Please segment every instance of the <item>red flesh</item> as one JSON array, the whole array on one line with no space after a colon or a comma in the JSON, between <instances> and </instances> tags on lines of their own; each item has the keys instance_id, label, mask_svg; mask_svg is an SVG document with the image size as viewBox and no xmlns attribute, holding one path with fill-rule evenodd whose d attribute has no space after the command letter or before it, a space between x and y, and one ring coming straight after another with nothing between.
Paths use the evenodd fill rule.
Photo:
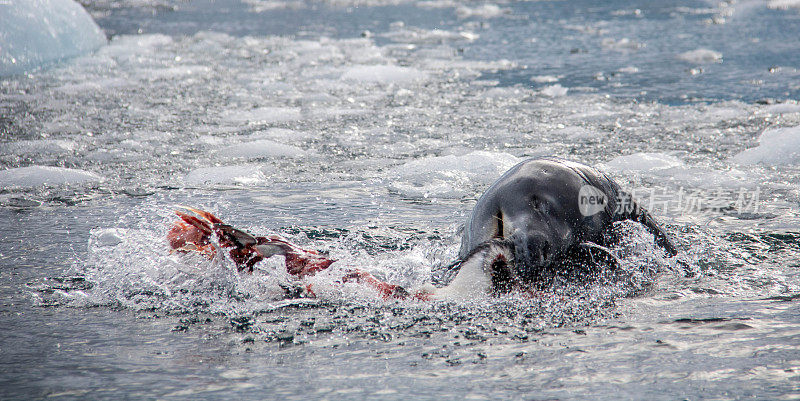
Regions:
<instances>
[{"instance_id":1,"label":"red flesh","mask_svg":"<svg viewBox=\"0 0 800 401\"><path fill-rule=\"evenodd\" d=\"M322 255L316 251L303 249L279 236L254 237L256 244L242 245L228 235L220 227L225 223L212 214L198 209L186 208L197 214L201 218L179 211L175 212L182 220L175 222L167 234L167 239L170 246L174 251L185 252L193 251L199 252L211 258L217 254L211 242L213 234L222 249L227 250L231 258L237 265L239 271L253 272L254 265L265 258L257 248L256 245L272 245L280 248L285 259L287 271L292 275L299 278L312 275L329 267L335 260ZM384 282L366 272L355 270L345 276L344 281L355 280L374 289L385 299L403 299L412 298L422 300L430 300L430 294L423 293L409 294L402 287ZM309 283L306 288L308 294L315 296Z\"/></svg>"}]
</instances>

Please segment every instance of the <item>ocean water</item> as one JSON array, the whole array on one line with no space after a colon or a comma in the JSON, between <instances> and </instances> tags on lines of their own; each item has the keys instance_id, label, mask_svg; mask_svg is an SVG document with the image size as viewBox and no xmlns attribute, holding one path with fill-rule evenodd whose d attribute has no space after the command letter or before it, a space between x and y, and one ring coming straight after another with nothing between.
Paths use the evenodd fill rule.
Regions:
<instances>
[{"instance_id":1,"label":"ocean water","mask_svg":"<svg viewBox=\"0 0 800 401\"><path fill-rule=\"evenodd\" d=\"M288 1L246 0L83 0L84 6L110 40L97 51L0 79L0 396L4 399L275 399L744 399L797 399L800 395L800 43L800 3L793 1L584 2L580 1L478 2L379 0ZM338 284L347 269L355 267L411 289L431 281L431 270L456 259L463 224L478 197L498 176L522 159L553 155L597 166L611 175L657 217L681 248L676 258L662 258L648 233L635 223L618 224L625 240L616 248L626 274L587 283L556 283L533 300L511 295L453 303L387 301L357 284ZM170 254L164 239L177 205L192 205L212 211L225 221L256 234L278 233L339 260L328 270L306 280L318 290L316 299L284 299L281 286L290 280L277 259L260 262L253 275L238 275L229 260Z\"/></svg>"}]
</instances>

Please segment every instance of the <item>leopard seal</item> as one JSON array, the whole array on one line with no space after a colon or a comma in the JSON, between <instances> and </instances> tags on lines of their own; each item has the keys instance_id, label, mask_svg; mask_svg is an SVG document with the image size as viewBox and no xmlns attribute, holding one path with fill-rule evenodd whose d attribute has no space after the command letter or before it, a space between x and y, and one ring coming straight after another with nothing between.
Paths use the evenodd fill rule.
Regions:
<instances>
[{"instance_id":1,"label":"leopard seal","mask_svg":"<svg viewBox=\"0 0 800 401\"><path fill-rule=\"evenodd\" d=\"M578 163L553 157L527 159L514 166L493 183L478 200L465 225L458 261L434 273L437 297L449 298L478 291L507 292L516 288L528 288L547 281L555 273L575 266L590 267L615 266L618 261L608 248L620 240L612 229L615 222L630 220L640 223L654 236L655 243L670 256L677 255L677 250L668 235L647 210L635 202L632 197L607 175L594 168Z\"/></svg>"}]
</instances>

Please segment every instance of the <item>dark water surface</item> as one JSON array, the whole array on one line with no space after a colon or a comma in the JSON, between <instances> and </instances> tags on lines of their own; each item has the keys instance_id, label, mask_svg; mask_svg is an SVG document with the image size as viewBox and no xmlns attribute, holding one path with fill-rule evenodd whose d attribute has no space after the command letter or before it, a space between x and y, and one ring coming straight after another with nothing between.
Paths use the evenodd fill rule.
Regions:
<instances>
[{"instance_id":1,"label":"dark water surface","mask_svg":"<svg viewBox=\"0 0 800 401\"><path fill-rule=\"evenodd\" d=\"M0 167L0 247L0 399L455 399L797 399L800 395L800 155L799 11L765 2L554 2L464 3L409 1L288 2L88 0L83 3L112 40L94 54L0 81ZM600 166L637 194L675 238L682 252L674 259L662 257L646 232L634 224L621 224L624 277L606 277L594 283L555 285L532 300L512 296L454 303L391 302L355 285L336 285L346 268L357 267L412 289L429 281L431 268L453 261L459 248L461 226L478 196L504 171L525 157L553 155ZM280 233L307 247L327 251L340 262L308 282L320 290L318 299L283 300L280 285L289 279L277 260L260 263L254 275L236 275L228 261L170 254L163 239L176 204L203 206L232 224L259 234ZM63 185L36 186L34 178L57 179L56 172L15 168L53 165L93 174L87 183L73 177Z\"/></svg>"}]
</instances>

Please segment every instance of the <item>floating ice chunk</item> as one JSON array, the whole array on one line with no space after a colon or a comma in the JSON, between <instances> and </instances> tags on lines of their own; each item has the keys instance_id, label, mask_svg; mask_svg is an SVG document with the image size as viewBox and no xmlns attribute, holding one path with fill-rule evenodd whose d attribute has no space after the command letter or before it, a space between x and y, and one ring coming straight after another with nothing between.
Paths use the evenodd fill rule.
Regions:
<instances>
[{"instance_id":1,"label":"floating ice chunk","mask_svg":"<svg viewBox=\"0 0 800 401\"><path fill-rule=\"evenodd\" d=\"M601 137L604 136L604 132L589 130L585 128L576 126L569 126L555 131L552 133L564 139L573 140L583 140Z\"/></svg>"},{"instance_id":2,"label":"floating ice chunk","mask_svg":"<svg viewBox=\"0 0 800 401\"><path fill-rule=\"evenodd\" d=\"M502 8L495 4L486 4L476 7L471 7L463 6L456 8L456 13L459 18L468 18L472 17L483 18L492 18L497 17L503 14L508 12L507 10Z\"/></svg>"},{"instance_id":3,"label":"floating ice chunk","mask_svg":"<svg viewBox=\"0 0 800 401\"><path fill-rule=\"evenodd\" d=\"M529 79L533 82L540 83L553 83L558 82L560 78L556 76L548 75L544 75L542 76L534 76Z\"/></svg>"},{"instance_id":4,"label":"floating ice chunk","mask_svg":"<svg viewBox=\"0 0 800 401\"><path fill-rule=\"evenodd\" d=\"M232 110L225 113L223 117L226 121L237 123L245 123L262 124L288 122L300 120L302 117L300 108L292 107L262 107L258 108L245 110Z\"/></svg>"},{"instance_id":5,"label":"floating ice chunk","mask_svg":"<svg viewBox=\"0 0 800 401\"><path fill-rule=\"evenodd\" d=\"M83 54L95 50L106 43L105 35L84 9L73 0L5 0L0 3L0 76L20 73L40 66L46 63Z\"/></svg>"},{"instance_id":6,"label":"floating ice chunk","mask_svg":"<svg viewBox=\"0 0 800 401\"><path fill-rule=\"evenodd\" d=\"M268 140L259 140L248 142L229 146L221 149L216 154L222 157L255 159L260 158L287 157L294 157L301 156L308 153L308 152L298 147L284 144Z\"/></svg>"},{"instance_id":7,"label":"floating ice chunk","mask_svg":"<svg viewBox=\"0 0 800 401\"><path fill-rule=\"evenodd\" d=\"M460 59L451 59L443 60L440 59L436 60L424 60L422 61L427 68L444 70L457 69L463 74L467 76L475 74L476 78L480 75L479 71L503 70L507 70L517 68L518 64L512 61L506 59L502 59L490 61L468 60Z\"/></svg>"},{"instance_id":8,"label":"floating ice chunk","mask_svg":"<svg viewBox=\"0 0 800 401\"><path fill-rule=\"evenodd\" d=\"M683 161L676 157L659 153L637 153L630 155L617 157L604 164L604 168L610 171L623 172L649 172L683 166Z\"/></svg>"},{"instance_id":9,"label":"floating ice chunk","mask_svg":"<svg viewBox=\"0 0 800 401\"><path fill-rule=\"evenodd\" d=\"M283 0L279 1L267 0L245 0L243 2L251 5L250 10L255 13L259 13L283 9L300 9L305 7L304 1L294 0Z\"/></svg>"},{"instance_id":10,"label":"floating ice chunk","mask_svg":"<svg viewBox=\"0 0 800 401\"><path fill-rule=\"evenodd\" d=\"M787 10L791 8L800 9L800 0L769 0L767 3L767 7L771 9Z\"/></svg>"},{"instance_id":11,"label":"floating ice chunk","mask_svg":"<svg viewBox=\"0 0 800 401\"><path fill-rule=\"evenodd\" d=\"M410 27L392 31L381 35L390 39L396 42L413 43L442 43L452 41L473 41L479 38L479 35L472 32L464 31L457 32L439 29L428 30L414 27Z\"/></svg>"},{"instance_id":12,"label":"floating ice chunk","mask_svg":"<svg viewBox=\"0 0 800 401\"><path fill-rule=\"evenodd\" d=\"M566 96L568 92L569 88L564 87L559 84L545 87L539 92L544 95L550 97L559 97Z\"/></svg>"},{"instance_id":13,"label":"floating ice chunk","mask_svg":"<svg viewBox=\"0 0 800 401\"><path fill-rule=\"evenodd\" d=\"M152 81L162 79L170 80L177 79L189 76L204 76L211 72L211 68L206 66L194 65L182 65L169 68L151 69L143 71L143 76Z\"/></svg>"},{"instance_id":14,"label":"floating ice chunk","mask_svg":"<svg viewBox=\"0 0 800 401\"><path fill-rule=\"evenodd\" d=\"M698 64L709 63L722 62L722 54L716 51L701 48L694 50L685 52L678 55L678 59L691 63Z\"/></svg>"},{"instance_id":15,"label":"floating ice chunk","mask_svg":"<svg viewBox=\"0 0 800 401\"><path fill-rule=\"evenodd\" d=\"M425 73L416 69L391 65L361 65L349 68L341 77L344 80L366 82L372 82L389 84L390 83L404 83L423 79L427 76Z\"/></svg>"},{"instance_id":16,"label":"floating ice chunk","mask_svg":"<svg viewBox=\"0 0 800 401\"><path fill-rule=\"evenodd\" d=\"M634 66L626 66L628 67L623 67L617 70L618 72L623 73L633 74L639 72L639 68L638 68Z\"/></svg>"},{"instance_id":17,"label":"floating ice chunk","mask_svg":"<svg viewBox=\"0 0 800 401\"><path fill-rule=\"evenodd\" d=\"M102 177L94 173L81 170L57 167L41 166L30 166L28 167L14 168L0 171L0 187L5 188L17 188L22 189L43 186L74 185L103 181Z\"/></svg>"},{"instance_id":18,"label":"floating ice chunk","mask_svg":"<svg viewBox=\"0 0 800 401\"><path fill-rule=\"evenodd\" d=\"M0 144L0 153L32 156L46 154L71 154L75 149L75 143L61 140L22 140L19 141Z\"/></svg>"},{"instance_id":19,"label":"floating ice chunk","mask_svg":"<svg viewBox=\"0 0 800 401\"><path fill-rule=\"evenodd\" d=\"M423 158L412 161L392 169L390 175L395 181L390 185L390 189L410 197L432 197L457 198L470 194L470 186L481 185L488 185L503 173L520 161L518 158L509 154L484 151L478 151L459 156L453 155Z\"/></svg>"},{"instance_id":20,"label":"floating ice chunk","mask_svg":"<svg viewBox=\"0 0 800 401\"><path fill-rule=\"evenodd\" d=\"M250 140L266 139L283 142L297 142L306 140L314 137L315 135L310 132L298 131L281 128L272 128L262 131L257 131L248 136Z\"/></svg>"},{"instance_id":21,"label":"floating ice chunk","mask_svg":"<svg viewBox=\"0 0 800 401\"><path fill-rule=\"evenodd\" d=\"M637 50L645 47L645 44L631 40L628 38L624 38L617 40L610 38L604 38L601 43L604 48L621 51Z\"/></svg>"},{"instance_id":22,"label":"floating ice chunk","mask_svg":"<svg viewBox=\"0 0 800 401\"><path fill-rule=\"evenodd\" d=\"M759 138L759 145L754 148L747 149L731 158L733 161L742 164L756 164L779 165L796 164L800 163L800 126L792 127L772 129L768 129L761 134Z\"/></svg>"},{"instance_id":23,"label":"floating ice chunk","mask_svg":"<svg viewBox=\"0 0 800 401\"><path fill-rule=\"evenodd\" d=\"M730 188L752 187L753 183L745 173L737 170L720 171L698 166L687 166L683 161L676 157L659 153L638 153L630 155L617 157L606 163L599 165L602 169L608 172L648 176L657 178L661 181L669 182L683 186L688 185L689 187L710 189L723 187Z\"/></svg>"},{"instance_id":24,"label":"floating ice chunk","mask_svg":"<svg viewBox=\"0 0 800 401\"><path fill-rule=\"evenodd\" d=\"M434 9L441 8L449 8L458 6L460 4L454 0L431 0L429 1L419 1L415 4L417 7Z\"/></svg>"},{"instance_id":25,"label":"floating ice chunk","mask_svg":"<svg viewBox=\"0 0 800 401\"><path fill-rule=\"evenodd\" d=\"M368 114L370 111L362 109L342 108L332 107L330 108L323 108L315 109L310 112L310 116L314 118L319 120L334 119L342 117L361 115Z\"/></svg>"},{"instance_id":26,"label":"floating ice chunk","mask_svg":"<svg viewBox=\"0 0 800 401\"><path fill-rule=\"evenodd\" d=\"M800 104L796 103L790 103L782 103L766 106L763 111L770 114L785 114L796 113L800 112Z\"/></svg>"},{"instance_id":27,"label":"floating ice chunk","mask_svg":"<svg viewBox=\"0 0 800 401\"><path fill-rule=\"evenodd\" d=\"M577 31L583 33L593 35L604 35L608 33L608 30L602 27L606 25L605 23L601 23L594 25L577 25L569 24L564 26L564 28Z\"/></svg>"},{"instance_id":28,"label":"floating ice chunk","mask_svg":"<svg viewBox=\"0 0 800 401\"><path fill-rule=\"evenodd\" d=\"M102 162L119 162L123 161L128 162L144 160L146 156L143 152L135 152L127 151L124 149L98 149L85 155L86 160L92 160Z\"/></svg>"},{"instance_id":29,"label":"floating ice chunk","mask_svg":"<svg viewBox=\"0 0 800 401\"><path fill-rule=\"evenodd\" d=\"M229 184L253 185L265 181L266 177L258 165L233 165L229 166L220 166L199 168L188 173L184 179L184 183L188 185Z\"/></svg>"}]
</instances>

